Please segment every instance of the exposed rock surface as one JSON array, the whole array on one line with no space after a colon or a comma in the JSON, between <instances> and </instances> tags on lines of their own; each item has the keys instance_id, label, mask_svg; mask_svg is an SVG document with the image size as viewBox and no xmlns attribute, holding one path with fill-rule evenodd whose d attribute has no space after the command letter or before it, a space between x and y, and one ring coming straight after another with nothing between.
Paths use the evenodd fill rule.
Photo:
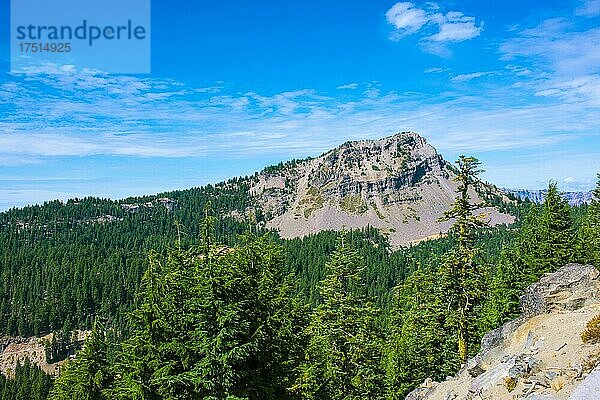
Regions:
<instances>
[{"instance_id":1,"label":"exposed rock surface","mask_svg":"<svg viewBox=\"0 0 600 400\"><path fill-rule=\"evenodd\" d=\"M478 399L485 400L523 399L532 400L600 400L600 344L584 344L580 338L587 322L600 313L600 274L595 267L569 263L554 273L545 275L540 281L528 287L521 301L523 312L522 316L485 335L482 341L481 351L452 379L413 391L406 399L414 400Z\"/></svg>"},{"instance_id":2,"label":"exposed rock surface","mask_svg":"<svg viewBox=\"0 0 600 400\"><path fill-rule=\"evenodd\" d=\"M54 363L47 363L46 358L44 342L51 342L53 333L40 337L30 337L26 338L20 337L8 337L0 339L0 373L6 376L13 376L17 363L23 363L27 357L32 364L38 365L47 374L56 375L61 364L65 360ZM74 339L73 346L77 348L81 347L86 337L89 335L90 331L73 331L72 335Z\"/></svg>"},{"instance_id":3,"label":"exposed rock surface","mask_svg":"<svg viewBox=\"0 0 600 400\"><path fill-rule=\"evenodd\" d=\"M584 380L579 386L577 386L569 398L569 400L587 400L600 398L600 368L596 367Z\"/></svg>"},{"instance_id":4,"label":"exposed rock surface","mask_svg":"<svg viewBox=\"0 0 600 400\"><path fill-rule=\"evenodd\" d=\"M448 230L450 223L437 223L438 219L454 200L455 194L454 169L420 136L410 131L382 139L348 142L316 158L293 162L266 169L257 176L251 187L251 192L267 218L267 227L278 229L283 237L299 237L327 229L340 230L373 226L389 236L391 244L395 247L435 236ZM494 187L480 183L477 192L471 193L475 201L481 201L483 196L498 196L509 202L507 197ZM501 214L491 207L481 211L492 224L509 223L514 220L512 216Z\"/></svg>"}]
</instances>

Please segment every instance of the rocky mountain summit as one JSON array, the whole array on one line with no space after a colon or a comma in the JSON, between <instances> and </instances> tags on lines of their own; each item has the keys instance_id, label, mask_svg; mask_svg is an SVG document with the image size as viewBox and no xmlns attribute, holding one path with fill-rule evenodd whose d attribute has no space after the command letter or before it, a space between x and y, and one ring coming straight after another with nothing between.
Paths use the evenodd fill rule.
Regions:
<instances>
[{"instance_id":1,"label":"rocky mountain summit","mask_svg":"<svg viewBox=\"0 0 600 400\"><path fill-rule=\"evenodd\" d=\"M600 313L600 274L595 267L576 264L571 264L563 267L556 272L545 276L538 282L528 287L521 300L522 316L483 336L481 351L454 377L448 377L446 381L439 383L428 380L408 395L406 400L502 400L507 399L548 400L589 400L600 399L600 342L583 343L582 336L588 322Z\"/></svg>"},{"instance_id":2,"label":"rocky mountain summit","mask_svg":"<svg viewBox=\"0 0 600 400\"><path fill-rule=\"evenodd\" d=\"M251 192L267 218L267 227L278 229L283 237L297 237L328 229L339 230L374 226L389 237L392 245L397 246L435 236L448 230L450 222L441 224L436 221L454 200L456 184L453 180L455 173L451 164L444 160L424 138L413 132L405 132L383 139L348 142L316 158L290 162L266 169L257 176L251 187ZM495 196L508 200L499 190L492 186L480 183L477 193L471 194L476 202ZM492 224L513 222L513 217L497 212L493 207L482 210Z\"/></svg>"}]
</instances>

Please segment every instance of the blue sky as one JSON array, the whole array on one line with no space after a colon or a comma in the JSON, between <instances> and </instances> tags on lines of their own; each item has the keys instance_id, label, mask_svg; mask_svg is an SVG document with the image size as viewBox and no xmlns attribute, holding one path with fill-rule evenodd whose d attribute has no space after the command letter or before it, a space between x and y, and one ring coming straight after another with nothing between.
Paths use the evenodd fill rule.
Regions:
<instances>
[{"instance_id":1,"label":"blue sky","mask_svg":"<svg viewBox=\"0 0 600 400\"><path fill-rule=\"evenodd\" d=\"M314 156L347 140L379 138L404 130L418 131L450 161L462 153L475 155L484 162L486 180L505 187L542 188L553 178L563 190L592 189L600 166L600 0L396 2L390 1L227 1L165 1L152 1L152 74L140 75L115 75L71 65L45 63L24 73L10 74L9 0L0 0L0 210L50 199L89 195L115 198L195 186L249 173L282 160Z\"/></svg>"}]
</instances>

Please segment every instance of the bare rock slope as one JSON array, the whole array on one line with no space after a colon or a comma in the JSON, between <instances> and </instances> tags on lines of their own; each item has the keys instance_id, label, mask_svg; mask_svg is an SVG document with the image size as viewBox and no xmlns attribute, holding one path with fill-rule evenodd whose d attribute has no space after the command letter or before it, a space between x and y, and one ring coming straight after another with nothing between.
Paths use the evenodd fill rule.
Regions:
<instances>
[{"instance_id":1,"label":"bare rock slope","mask_svg":"<svg viewBox=\"0 0 600 400\"><path fill-rule=\"evenodd\" d=\"M52 342L53 333L40 337L8 337L0 338L0 373L8 377L12 377L18 364L23 364L27 358L33 364L38 366L46 373L52 375L56 375L60 367L64 362L64 359L53 363L47 363L45 348L46 344ZM73 351L78 350L83 344L85 340L89 335L91 331L77 331L72 331L72 341L71 346Z\"/></svg>"},{"instance_id":2,"label":"bare rock slope","mask_svg":"<svg viewBox=\"0 0 600 400\"><path fill-rule=\"evenodd\" d=\"M300 237L326 229L339 230L374 226L389 237L390 243L395 247L438 235L448 230L450 223L438 223L437 219L448 209L455 196L454 169L420 135L410 132L406 132L382 139L348 142L316 158L292 162L265 169L253 182L251 192L267 217L267 227L278 229L283 237ZM512 217L490 208L482 210L493 224L513 222ZM478 192L473 194L475 202L481 200L481 194L499 196L508 201L497 188L481 183Z\"/></svg>"},{"instance_id":3,"label":"bare rock slope","mask_svg":"<svg viewBox=\"0 0 600 400\"><path fill-rule=\"evenodd\" d=\"M595 267L575 264L569 264L552 274L546 275L537 283L530 286L520 301L524 312L520 317L489 333L483 338L481 350L477 356L470 360L457 376L440 383L428 381L407 396L406 400L451 400L455 399L500 400L516 399L539 400L600 400L600 344L584 344L581 337L587 322L600 313L600 274Z\"/></svg>"}]
</instances>

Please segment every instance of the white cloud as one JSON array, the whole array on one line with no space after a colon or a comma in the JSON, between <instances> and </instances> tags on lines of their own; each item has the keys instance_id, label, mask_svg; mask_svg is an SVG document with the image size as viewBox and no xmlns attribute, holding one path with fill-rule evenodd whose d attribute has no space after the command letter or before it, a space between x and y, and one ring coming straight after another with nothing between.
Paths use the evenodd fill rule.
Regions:
<instances>
[{"instance_id":1,"label":"white cloud","mask_svg":"<svg viewBox=\"0 0 600 400\"><path fill-rule=\"evenodd\" d=\"M407 2L400 2L393 5L385 14L388 22L396 28L395 37L397 39L403 36L412 34L419 31L429 20L427 13L423 10L415 7L413 3Z\"/></svg>"},{"instance_id":2,"label":"white cloud","mask_svg":"<svg viewBox=\"0 0 600 400\"><path fill-rule=\"evenodd\" d=\"M558 73L569 75L596 72L600 67L600 27L581 31L574 30L568 22L559 18L546 20L536 27L519 32L517 36L504 42L499 49L504 60L514 60L520 58L533 59L538 64L551 69Z\"/></svg>"},{"instance_id":3,"label":"white cloud","mask_svg":"<svg viewBox=\"0 0 600 400\"><path fill-rule=\"evenodd\" d=\"M584 0L581 6L575 10L575 15L589 17L594 17L600 15L600 0Z\"/></svg>"},{"instance_id":4,"label":"white cloud","mask_svg":"<svg viewBox=\"0 0 600 400\"><path fill-rule=\"evenodd\" d=\"M540 84L540 89L535 94L542 97L557 97L561 98L565 101L572 102L588 102L592 105L600 106L600 75L596 74L594 75L586 75L577 77L573 79L548 81Z\"/></svg>"},{"instance_id":5,"label":"white cloud","mask_svg":"<svg viewBox=\"0 0 600 400\"><path fill-rule=\"evenodd\" d=\"M337 89L349 89L353 90L359 87L358 83L348 83L350 84L345 84L337 87Z\"/></svg>"},{"instance_id":6,"label":"white cloud","mask_svg":"<svg viewBox=\"0 0 600 400\"><path fill-rule=\"evenodd\" d=\"M428 74L433 73L441 73L446 71L449 69L445 69L437 67L432 67L424 70L423 72Z\"/></svg>"},{"instance_id":7,"label":"white cloud","mask_svg":"<svg viewBox=\"0 0 600 400\"><path fill-rule=\"evenodd\" d=\"M529 76L533 74L533 72L529 69L525 67L518 65L514 65L510 64L505 66L505 69L511 72L517 76L521 77L525 76Z\"/></svg>"},{"instance_id":8,"label":"white cloud","mask_svg":"<svg viewBox=\"0 0 600 400\"><path fill-rule=\"evenodd\" d=\"M516 75L529 77L522 84L530 88L539 97L555 97L567 102L586 102L592 105L600 105L600 39L600 28L577 30L575 24L562 18L552 18L544 21L537 26L517 32L516 36L504 42L499 49L503 60L511 61L511 65L507 69L513 71ZM526 66L514 65L520 63Z\"/></svg>"},{"instance_id":9,"label":"white cloud","mask_svg":"<svg viewBox=\"0 0 600 400\"><path fill-rule=\"evenodd\" d=\"M445 15L436 14L431 17L432 21L436 22L440 28L437 34L427 37L427 40L438 42L460 42L474 38L480 35L483 28L481 23L478 27L476 24L475 18L467 16L460 12L450 12Z\"/></svg>"},{"instance_id":10,"label":"white cloud","mask_svg":"<svg viewBox=\"0 0 600 400\"><path fill-rule=\"evenodd\" d=\"M401 2L393 5L386 13L386 20L395 28L389 37L396 41L413 34L420 34L420 45L423 50L446 58L451 54L446 47L446 43L456 43L472 39L480 35L483 29L483 23L477 24L475 18L458 11L451 11L445 14L437 12L440 7L435 3L427 3L427 9L418 8L412 2Z\"/></svg>"},{"instance_id":11,"label":"white cloud","mask_svg":"<svg viewBox=\"0 0 600 400\"><path fill-rule=\"evenodd\" d=\"M420 131L435 139L446 149L498 150L553 143L564 139L566 132L587 131L600 128L600 123L588 106L566 103L518 106L509 101L504 105L493 96L488 99L467 95L460 97L439 95L431 105L425 95L386 93L379 82L370 82L362 97L346 102L321 95L310 89L285 92L267 96L252 92L239 95L214 95L206 92L199 100L196 93L179 84L143 78L128 77L130 85L138 89L116 94L112 92L112 81L120 78L98 74L107 84L94 90L83 90L76 96L71 95L56 97L51 93L57 82L43 75L26 77L30 91L12 99L17 112L5 116L0 124L0 160L33 159L44 157L92 155L121 155L145 157L191 157L215 154L247 154L271 152L305 155L312 149L325 149L350 137L359 137L370 131L373 136L381 136L405 129ZM11 91L21 83L17 81L6 85ZM73 76L64 82L76 82L80 78ZM62 94L72 89L67 86L60 88Z\"/></svg>"},{"instance_id":12,"label":"white cloud","mask_svg":"<svg viewBox=\"0 0 600 400\"><path fill-rule=\"evenodd\" d=\"M494 71L482 71L480 72L476 72L467 74L463 74L457 75L451 78L452 81L459 82L463 82L482 77L496 74L498 72Z\"/></svg>"},{"instance_id":13,"label":"white cloud","mask_svg":"<svg viewBox=\"0 0 600 400\"><path fill-rule=\"evenodd\" d=\"M211 86L209 87L197 88L193 91L200 93L218 93L224 88L221 86Z\"/></svg>"},{"instance_id":14,"label":"white cloud","mask_svg":"<svg viewBox=\"0 0 600 400\"><path fill-rule=\"evenodd\" d=\"M2 111L0 122L0 165L12 166L35 162L42 168L55 157L120 156L162 159L175 158L261 159L267 156L277 160L318 154L347 140L383 137L404 130L413 130L421 133L449 159L461 153L500 154L505 163L511 162L515 148L541 155L548 148L587 136L592 143L597 143L600 126L595 106L589 102L571 102L555 93L538 93L538 97L526 96L529 87L488 89L483 94L466 87L459 94L442 92L434 96L416 93L393 93L378 81L365 84L366 91L351 91L342 99L327 97L311 89L296 90L269 95L253 92L234 94L197 92L179 82L137 77L118 77L97 73L72 71L62 76L31 75L15 77L0 87L0 98L6 97L14 111ZM588 157L590 161L568 174L583 177L593 168L600 168L598 158ZM550 166L535 173L536 177L558 177L558 171ZM78 83L82 79L100 86L84 90ZM557 90L574 91L572 87L555 86ZM536 165L533 161L522 170L529 170ZM578 82L578 86L589 86L590 82ZM116 91L122 85L126 89Z\"/></svg>"}]
</instances>

